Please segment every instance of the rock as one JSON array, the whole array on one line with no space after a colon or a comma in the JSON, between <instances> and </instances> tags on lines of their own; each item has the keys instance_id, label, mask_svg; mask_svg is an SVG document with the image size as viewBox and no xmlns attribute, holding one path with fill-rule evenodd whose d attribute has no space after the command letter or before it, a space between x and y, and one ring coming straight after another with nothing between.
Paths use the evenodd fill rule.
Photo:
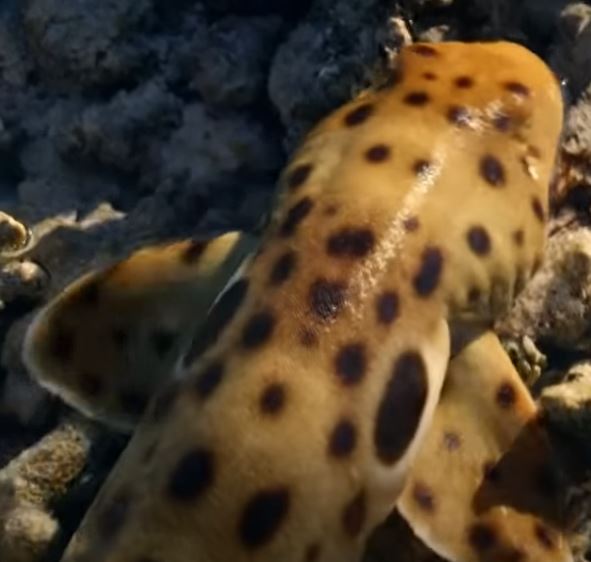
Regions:
<instances>
[{"instance_id":1,"label":"rock","mask_svg":"<svg viewBox=\"0 0 591 562\"><path fill-rule=\"evenodd\" d=\"M120 193L120 189L116 182L106 174L94 174L89 176L78 168L69 165L58 152L56 139L43 136L26 143L21 152L21 158L27 178L18 185L18 192L21 203L26 207L26 217L32 225L43 218L59 214L67 210L86 212L102 202L117 199Z\"/></svg>"},{"instance_id":2,"label":"rock","mask_svg":"<svg viewBox=\"0 0 591 562\"><path fill-rule=\"evenodd\" d=\"M564 457L570 463L566 463L577 476L591 477L591 411L591 361L584 361L572 365L562 377L560 383L550 385L542 390L539 400L543 413L545 425L555 438L556 443Z\"/></svg>"},{"instance_id":3,"label":"rock","mask_svg":"<svg viewBox=\"0 0 591 562\"><path fill-rule=\"evenodd\" d=\"M566 116L560 170L556 184L556 198L560 204L565 201L576 206L589 208L591 181L591 53L591 6L581 2L571 2L562 10L558 36L551 50L550 62L564 83L563 93L571 106Z\"/></svg>"},{"instance_id":4,"label":"rock","mask_svg":"<svg viewBox=\"0 0 591 562\"><path fill-rule=\"evenodd\" d=\"M0 207L30 225L36 241L23 260L0 263L0 298L7 306L0 312L0 338L3 342L0 405L0 459L12 456L67 409L29 379L19 359L22 336L35 306L52 297L77 275L121 257L143 244L200 233L209 234L231 228L253 228L269 205L276 174L286 158L281 143L289 150L313 122L372 82L401 45L412 40L515 38L545 54L551 44L553 63L566 76L575 95L589 88L588 47L589 5L561 0L474 0L407 0L388 4L377 0L307 0L300 2L271 2L267 0L182 0L171 2L148 0L2 0L0 10ZM585 353L589 341L588 230L580 226L575 232L556 234L550 261L528 289L505 327L518 339L518 362L526 376L536 377L543 368L527 341ZM23 500L19 474L0 487L0 513L8 515L4 543L14 562L38 562L51 543L52 561L59 559L61 544L77 524L116 455L106 456L78 480L93 483L60 510L49 511L44 501ZM568 117L565 147L569 186L589 184L589 93L579 97ZM392 517L369 546L367 562L391 561L393 551L400 562L424 562L436 559ZM21 422L8 432L4 419Z\"/></svg>"},{"instance_id":5,"label":"rock","mask_svg":"<svg viewBox=\"0 0 591 562\"><path fill-rule=\"evenodd\" d=\"M269 172L278 168L283 160L277 141L260 123L241 113L217 112L202 104L196 103L185 108L181 126L173 132L161 155L162 173L164 177L183 177L185 182L190 185L198 184L236 173Z\"/></svg>"},{"instance_id":6,"label":"rock","mask_svg":"<svg viewBox=\"0 0 591 562\"><path fill-rule=\"evenodd\" d=\"M565 123L562 146L562 160L560 170L558 190L560 198L566 198L572 189L590 188L591 182L591 86L583 94L574 106L568 112Z\"/></svg>"},{"instance_id":7,"label":"rock","mask_svg":"<svg viewBox=\"0 0 591 562\"><path fill-rule=\"evenodd\" d=\"M281 14L293 18L304 13L312 2L309 0L303 0L296 2L278 2L275 0L202 0L203 5L209 10L215 14L221 13L222 14L233 13L245 15Z\"/></svg>"},{"instance_id":8,"label":"rock","mask_svg":"<svg viewBox=\"0 0 591 562\"><path fill-rule=\"evenodd\" d=\"M498 324L499 333L506 335L526 335L539 345L571 351L588 349L591 338L591 230L582 227L574 230L563 230L551 237L548 243L545 261L543 265L521 294L509 316Z\"/></svg>"},{"instance_id":9,"label":"rock","mask_svg":"<svg viewBox=\"0 0 591 562\"><path fill-rule=\"evenodd\" d=\"M19 16L20 8L18 0L4 0L4 7L0 12L0 51L3 55L0 58L0 79L15 87L21 88L25 87L28 76L33 67L32 61L29 57L22 23Z\"/></svg>"},{"instance_id":10,"label":"rock","mask_svg":"<svg viewBox=\"0 0 591 562\"><path fill-rule=\"evenodd\" d=\"M574 1L568 3L561 12L558 24L558 32L554 43L551 49L550 62L552 66L561 78L565 80L569 92L572 97L570 101L577 101L581 95L591 84L591 7L587 3Z\"/></svg>"},{"instance_id":11,"label":"rock","mask_svg":"<svg viewBox=\"0 0 591 562\"><path fill-rule=\"evenodd\" d=\"M102 265L110 259L116 259L126 253L128 247L121 244L117 252L113 251L114 240L117 236L124 214L115 210L108 203L96 207L90 213L81 216L77 213L66 213L41 221L34 227L33 235L38 240L27 256L32 261L39 265L49 275L50 281L45 296L50 297L84 271Z\"/></svg>"},{"instance_id":12,"label":"rock","mask_svg":"<svg viewBox=\"0 0 591 562\"><path fill-rule=\"evenodd\" d=\"M66 125L56 134L58 151L62 158L78 165L82 162L104 165L108 169L113 169L127 174L138 172L141 167L149 158L152 144L165 138L173 128L179 124L182 113L182 104L179 99L157 82L148 82L133 90L120 92L106 104L97 104L86 108Z\"/></svg>"},{"instance_id":13,"label":"rock","mask_svg":"<svg viewBox=\"0 0 591 562\"><path fill-rule=\"evenodd\" d=\"M46 272L36 263L28 261L17 262L13 261L0 268L0 303L6 303L22 297L33 301L42 295L46 290L49 280Z\"/></svg>"},{"instance_id":14,"label":"rock","mask_svg":"<svg viewBox=\"0 0 591 562\"><path fill-rule=\"evenodd\" d=\"M265 93L269 66L277 44L283 21L277 17L242 18L231 16L215 22L200 39L200 44L193 57L193 67L194 77L189 85L190 89L198 92L205 103L220 106L238 108L254 103Z\"/></svg>"},{"instance_id":15,"label":"rock","mask_svg":"<svg viewBox=\"0 0 591 562\"><path fill-rule=\"evenodd\" d=\"M518 373L527 386L531 388L540 378L547 365L547 357L538 350L534 342L526 334L519 339L509 339L502 342L503 345Z\"/></svg>"},{"instance_id":16,"label":"rock","mask_svg":"<svg viewBox=\"0 0 591 562\"><path fill-rule=\"evenodd\" d=\"M269 95L278 112L287 131L287 144L290 148L310 126L330 110L343 103L370 83L372 74L383 62L379 57L384 50L395 49L405 41L405 35L401 36L399 27L390 25L389 15L379 1L373 0L369 2L340 0L336 2L325 0L316 2L305 19L289 36L279 48L272 64L269 80Z\"/></svg>"},{"instance_id":17,"label":"rock","mask_svg":"<svg viewBox=\"0 0 591 562\"><path fill-rule=\"evenodd\" d=\"M418 40L427 42L450 41L456 40L458 39L456 26L446 24L438 24L430 27L418 33Z\"/></svg>"},{"instance_id":18,"label":"rock","mask_svg":"<svg viewBox=\"0 0 591 562\"><path fill-rule=\"evenodd\" d=\"M535 44L542 49L552 41L561 22L563 11L569 3L569 0L545 0L543 3L538 0L525 0L520 7L520 28L524 31L526 35L535 37Z\"/></svg>"},{"instance_id":19,"label":"rock","mask_svg":"<svg viewBox=\"0 0 591 562\"><path fill-rule=\"evenodd\" d=\"M591 416L591 362L586 360L573 365L554 382L543 389L539 400L541 408L541 419L568 479L569 485L566 497L566 508L570 523L575 533L573 543L573 552L578 562L584 562L591 546L591 450L590 446Z\"/></svg>"},{"instance_id":20,"label":"rock","mask_svg":"<svg viewBox=\"0 0 591 562\"><path fill-rule=\"evenodd\" d=\"M447 8L451 6L455 3L457 3L457 0L411 0L407 3L410 9L414 10L419 12L423 10L434 9Z\"/></svg>"},{"instance_id":21,"label":"rock","mask_svg":"<svg viewBox=\"0 0 591 562\"><path fill-rule=\"evenodd\" d=\"M382 525L377 527L369 537L363 558L363 562L445 562L445 560L434 553L427 547L414 535L412 530L406 522L395 510Z\"/></svg>"},{"instance_id":22,"label":"rock","mask_svg":"<svg viewBox=\"0 0 591 562\"><path fill-rule=\"evenodd\" d=\"M0 489L0 513L0 521L4 524L3 534L0 538L0 547L7 562L40 562L44 560L49 549L59 530L59 524L57 520L45 511L34 506L19 506L13 495L15 490L8 488L4 490Z\"/></svg>"},{"instance_id":23,"label":"rock","mask_svg":"<svg viewBox=\"0 0 591 562\"><path fill-rule=\"evenodd\" d=\"M28 250L32 243L32 238L30 230L25 224L0 210L0 261L6 261L15 258Z\"/></svg>"},{"instance_id":24,"label":"rock","mask_svg":"<svg viewBox=\"0 0 591 562\"><path fill-rule=\"evenodd\" d=\"M30 378L23 364L21 356L22 343L26 330L33 316L29 314L12 323L7 331L3 340L1 362L4 373L0 395L0 415L16 420L21 426L36 429L47 426L55 415L57 402L51 395Z\"/></svg>"},{"instance_id":25,"label":"rock","mask_svg":"<svg viewBox=\"0 0 591 562\"><path fill-rule=\"evenodd\" d=\"M75 1L53 0L31 0L25 10L24 21L28 39L41 73L53 80L71 85L92 86L108 86L121 83L140 68L146 54L134 40L134 33L149 21L152 16L152 0L89 0Z\"/></svg>"},{"instance_id":26,"label":"rock","mask_svg":"<svg viewBox=\"0 0 591 562\"><path fill-rule=\"evenodd\" d=\"M82 423L64 423L31 447L23 452L0 471L0 550L3 562L42 562L53 542L58 538L59 524L51 510L52 504L64 497L76 479L80 477L85 466L93 435L91 427Z\"/></svg>"}]
</instances>

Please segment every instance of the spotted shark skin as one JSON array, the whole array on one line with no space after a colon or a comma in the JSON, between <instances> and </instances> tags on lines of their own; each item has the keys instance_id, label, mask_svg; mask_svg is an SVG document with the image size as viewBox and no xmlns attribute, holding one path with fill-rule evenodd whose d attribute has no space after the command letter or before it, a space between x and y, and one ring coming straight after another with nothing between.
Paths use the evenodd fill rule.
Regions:
<instances>
[{"instance_id":1,"label":"spotted shark skin","mask_svg":"<svg viewBox=\"0 0 591 562\"><path fill-rule=\"evenodd\" d=\"M107 267L89 273L71 283L38 314L27 331L24 343L23 359L31 375L43 386L86 415L102 421L121 431L131 432L153 394L174 372L174 366L191 342L191 335L203 320L220 289L247 255L256 248L257 240L246 233L229 232L211 239L186 240L146 247Z\"/></svg>"},{"instance_id":2,"label":"spotted shark skin","mask_svg":"<svg viewBox=\"0 0 591 562\"><path fill-rule=\"evenodd\" d=\"M540 421L538 409L495 334L489 331L471 341L450 361L443 390L429 430L421 445L397 508L421 540L446 559L467 562L528 561L556 561L572 559L567 534L563 532L567 520L560 484L560 470Z\"/></svg>"},{"instance_id":3,"label":"spotted shark skin","mask_svg":"<svg viewBox=\"0 0 591 562\"><path fill-rule=\"evenodd\" d=\"M456 392L446 403L444 381L461 379L475 354L483 363L488 389L507 382L496 378L490 365L506 358L486 330L509 306L542 260L548 190L562 123L560 87L545 64L522 46L501 42L416 44L400 51L398 69L386 87L363 95L331 114L308 135L281 177L277 202L259 251L235 275L214 304L185 357L183 375L156 394L127 448L64 554L63 562L272 562L351 562L360 560L367 537L397 504L416 532L436 550L456 561L488 560L502 534L490 524L469 517L474 483L457 502L462 530L450 537L424 514L430 498L447 498L442 478L425 480L425 494L416 494L417 478L423 478L433 441L457 403L474 400L472 392ZM457 474L468 473L484 455L507 451L519 430L536 417L531 403L501 438L494 425L506 429L507 414L492 391L489 407L492 421L483 435L491 436L468 463L458 460L449 464ZM523 516L539 523L519 548L502 550L503 560L572 560L567 548L539 548L545 539L554 546L557 521L545 513ZM526 393L513 376L509 393L526 401ZM479 445L478 417L469 442ZM506 530L511 517L494 521ZM462 341L450 362L452 342Z\"/></svg>"}]
</instances>

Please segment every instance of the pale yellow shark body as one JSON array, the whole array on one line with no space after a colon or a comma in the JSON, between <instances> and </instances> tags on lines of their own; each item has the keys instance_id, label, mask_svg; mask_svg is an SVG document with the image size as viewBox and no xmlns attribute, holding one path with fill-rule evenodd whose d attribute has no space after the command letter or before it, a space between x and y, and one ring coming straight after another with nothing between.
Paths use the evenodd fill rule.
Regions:
<instances>
[{"instance_id":1,"label":"pale yellow shark body","mask_svg":"<svg viewBox=\"0 0 591 562\"><path fill-rule=\"evenodd\" d=\"M41 385L61 396L68 403L91 417L102 420L120 430L131 431L156 389L173 374L176 363L191 342L191 336L204 319L218 292L246 255L256 247L256 238L237 232L230 232L211 240L197 239L153 246L138 250L126 259L104 269L87 274L72 283L45 307L36 317L25 337L23 358L29 371Z\"/></svg>"},{"instance_id":2,"label":"pale yellow shark body","mask_svg":"<svg viewBox=\"0 0 591 562\"><path fill-rule=\"evenodd\" d=\"M397 504L416 532L434 548L454 560L570 561L561 533L553 496L523 513L502 506L500 517L470 503L486 473L473 467L498 460L524 426L535 418L535 409L513 369L495 375L494 363L510 366L495 337L485 332L497 316L505 312L541 260L549 183L563 118L559 86L543 62L522 47L507 43L475 44L418 44L402 50L395 81L379 91L366 94L332 114L310 133L286 170L272 219L256 255L239 269L209 312L184 361L185 373L159 393L63 557L64 562L353 562L360 559L366 538ZM430 466L448 422L465 419L475 427L466 429L465 443L475 443L472 456L461 450L447 462L452 478L471 477L460 497L445 489L445 475ZM474 357L483 361L482 397L475 399L476 384L462 387L462 377L473 376ZM521 516L532 529L518 547L508 528ZM474 411L482 401L490 415L480 422ZM434 517L440 504L456 519ZM29 364L40 355L34 345L28 345ZM447 373L451 392L440 394ZM459 427L448 440L463 439ZM27 341L40 341L34 328Z\"/></svg>"}]
</instances>

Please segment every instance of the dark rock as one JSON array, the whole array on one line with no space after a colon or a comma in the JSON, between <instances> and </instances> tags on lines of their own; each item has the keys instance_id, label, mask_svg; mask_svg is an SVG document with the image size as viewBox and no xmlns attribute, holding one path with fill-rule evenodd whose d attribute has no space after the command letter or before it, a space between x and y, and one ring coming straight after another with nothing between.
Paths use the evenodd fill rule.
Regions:
<instances>
[{"instance_id":1,"label":"dark rock","mask_svg":"<svg viewBox=\"0 0 591 562\"><path fill-rule=\"evenodd\" d=\"M152 15L152 0L84 0L75 2L59 0L31 0L25 10L24 19L28 40L41 74L57 82L64 82L72 86L106 86L129 81L130 77L140 78L134 74L145 60L146 53L136 41L135 33L150 22Z\"/></svg>"}]
</instances>

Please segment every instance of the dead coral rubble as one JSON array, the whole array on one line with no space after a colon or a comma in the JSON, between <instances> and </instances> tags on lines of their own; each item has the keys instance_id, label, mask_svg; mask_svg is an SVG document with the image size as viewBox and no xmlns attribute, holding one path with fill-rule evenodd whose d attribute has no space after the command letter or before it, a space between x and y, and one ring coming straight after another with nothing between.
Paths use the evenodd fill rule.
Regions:
<instances>
[{"instance_id":1,"label":"dead coral rubble","mask_svg":"<svg viewBox=\"0 0 591 562\"><path fill-rule=\"evenodd\" d=\"M19 359L23 333L33 309L82 272L122 256L142 244L196 233L254 227L270 203L276 174L285 160L285 154L313 122L369 84L387 56L408 40L511 38L521 41L549 60L565 81L565 91L572 102L566 120L561 195L591 189L590 142L591 89L590 6L583 2L524 0L404 0L388 3L377 0L318 0L303 2L274 2L266 0L178 0L170 2L143 0L4 0L0 10L0 208L32 227L36 242L23 261L3 262L0 274L0 331L3 341L0 412L18 421L0 436L16 453L31 443L31 431L41 440L0 471L1 562L51 562L59 558L54 537L66 538L76 525L53 512L50 499L66 494L77 477L87 478L90 433L64 422L43 438L41 434L57 413L60 420L67 410L40 391L27 377ZM501 328L508 334L552 350L589 355L591 310L589 208L583 204L573 226L551 237L547 262ZM578 394L558 388L541 396L553 435L572 435L577 444L585 441L589 405ZM394 516L369 544L367 561L391 560L395 548L398 562L436 560ZM539 364L529 366L526 352L522 371L539 375ZM91 499L70 491L82 511ZM59 466L63 477L54 481L46 475ZM104 476L113 457L102 466Z\"/></svg>"}]
</instances>

